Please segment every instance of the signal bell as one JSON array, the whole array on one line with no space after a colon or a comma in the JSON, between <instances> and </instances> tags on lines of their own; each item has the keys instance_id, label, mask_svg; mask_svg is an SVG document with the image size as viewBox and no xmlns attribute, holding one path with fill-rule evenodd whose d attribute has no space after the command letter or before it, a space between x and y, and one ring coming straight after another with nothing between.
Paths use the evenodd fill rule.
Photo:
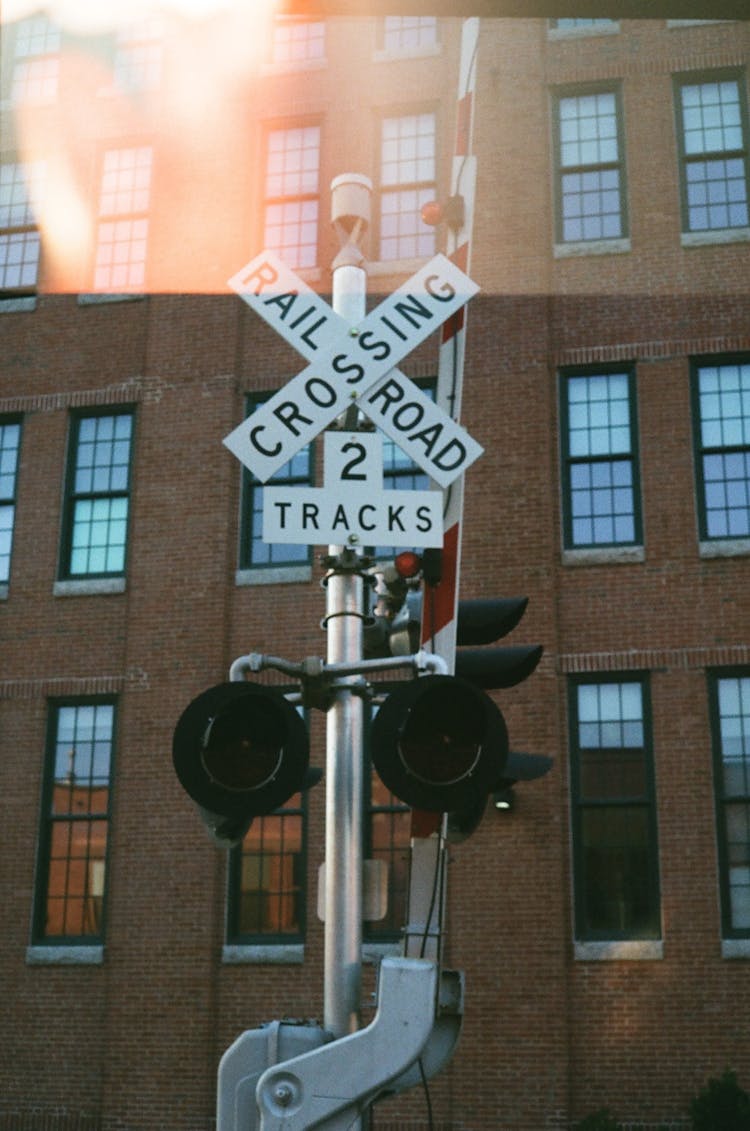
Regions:
<instances>
[{"instance_id":1,"label":"signal bell","mask_svg":"<svg viewBox=\"0 0 750 1131\"><path fill-rule=\"evenodd\" d=\"M173 736L173 762L180 783L199 808L211 835L221 846L226 847L239 842L256 816L268 814L286 802L294 793L315 783L319 778L309 772L309 744L306 726L294 707L275 688L245 681L221 683L204 692L191 702L179 719Z\"/></svg>"},{"instance_id":2,"label":"signal bell","mask_svg":"<svg viewBox=\"0 0 750 1131\"><path fill-rule=\"evenodd\" d=\"M372 723L372 761L381 779L389 790L413 808L435 812L462 813L483 807L494 783L502 776L508 751L508 735L502 713L490 698L465 680L452 676L432 675L397 685L379 709Z\"/></svg>"}]
</instances>

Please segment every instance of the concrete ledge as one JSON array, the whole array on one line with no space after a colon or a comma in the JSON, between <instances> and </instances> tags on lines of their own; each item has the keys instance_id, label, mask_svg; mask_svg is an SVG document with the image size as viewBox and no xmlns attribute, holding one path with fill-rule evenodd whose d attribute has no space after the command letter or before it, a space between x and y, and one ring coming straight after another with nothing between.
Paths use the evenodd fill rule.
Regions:
<instances>
[{"instance_id":1,"label":"concrete ledge","mask_svg":"<svg viewBox=\"0 0 750 1131\"><path fill-rule=\"evenodd\" d=\"M739 228L720 229L681 233L681 245L686 248L746 242L750 241L750 227L737 227Z\"/></svg>"},{"instance_id":2,"label":"concrete ledge","mask_svg":"<svg viewBox=\"0 0 750 1131\"><path fill-rule=\"evenodd\" d=\"M602 24L592 25L584 25L576 27L558 28L548 27L547 34L549 40L556 40L577 39L605 35L618 34L620 29L619 22L611 19L606 26Z\"/></svg>"},{"instance_id":3,"label":"concrete ledge","mask_svg":"<svg viewBox=\"0 0 750 1131\"><path fill-rule=\"evenodd\" d=\"M77 296L77 301L78 305L97 305L111 303L139 301L144 300L147 296L142 293L82 293Z\"/></svg>"},{"instance_id":4,"label":"concrete ledge","mask_svg":"<svg viewBox=\"0 0 750 1131\"><path fill-rule=\"evenodd\" d=\"M645 551L643 546L570 549L562 551L562 564L566 566L575 566L597 564L615 564L644 562L645 558Z\"/></svg>"},{"instance_id":5,"label":"concrete ledge","mask_svg":"<svg viewBox=\"0 0 750 1131\"><path fill-rule=\"evenodd\" d=\"M36 296L25 296L27 297L9 298L0 298L0 314L22 312L35 310L37 306L37 300Z\"/></svg>"},{"instance_id":6,"label":"concrete ledge","mask_svg":"<svg viewBox=\"0 0 750 1131\"><path fill-rule=\"evenodd\" d=\"M725 539L700 542L699 547L699 554L701 558L711 558L741 556L750 554L750 537L740 539Z\"/></svg>"},{"instance_id":7,"label":"concrete ledge","mask_svg":"<svg viewBox=\"0 0 750 1131\"><path fill-rule=\"evenodd\" d=\"M623 254L631 251L631 243L629 238L614 238L586 241L572 241L568 243L555 243L554 248L554 258L558 259L572 257L578 257L590 255Z\"/></svg>"},{"instance_id":8,"label":"concrete ledge","mask_svg":"<svg viewBox=\"0 0 750 1131\"><path fill-rule=\"evenodd\" d=\"M588 942L574 942L574 956L577 961L650 961L663 959L663 940L618 940L620 941Z\"/></svg>"},{"instance_id":9,"label":"concrete ledge","mask_svg":"<svg viewBox=\"0 0 750 1131\"><path fill-rule=\"evenodd\" d=\"M70 596L122 593L126 591L126 582L124 577L113 577L115 578L80 579L61 581L56 581L53 586L53 595L65 597Z\"/></svg>"},{"instance_id":10,"label":"concrete ledge","mask_svg":"<svg viewBox=\"0 0 750 1131\"><path fill-rule=\"evenodd\" d=\"M722 939L721 944L721 952L722 958L731 960L738 959L750 959L750 938L742 939Z\"/></svg>"},{"instance_id":11,"label":"concrete ledge","mask_svg":"<svg viewBox=\"0 0 750 1131\"><path fill-rule=\"evenodd\" d=\"M304 944L274 944L224 945L222 949L222 963L228 965L255 964L302 964L304 960Z\"/></svg>"},{"instance_id":12,"label":"concrete ledge","mask_svg":"<svg viewBox=\"0 0 750 1131\"><path fill-rule=\"evenodd\" d=\"M377 964L385 957L398 957L401 953L401 944L398 942L391 942L375 943L365 942L362 946L362 962L368 964Z\"/></svg>"},{"instance_id":13,"label":"concrete ledge","mask_svg":"<svg viewBox=\"0 0 750 1131\"><path fill-rule=\"evenodd\" d=\"M102 965L104 957L104 949L102 945L83 946L67 945L33 945L26 948L26 961L28 965L69 965L73 966L88 965Z\"/></svg>"}]
</instances>

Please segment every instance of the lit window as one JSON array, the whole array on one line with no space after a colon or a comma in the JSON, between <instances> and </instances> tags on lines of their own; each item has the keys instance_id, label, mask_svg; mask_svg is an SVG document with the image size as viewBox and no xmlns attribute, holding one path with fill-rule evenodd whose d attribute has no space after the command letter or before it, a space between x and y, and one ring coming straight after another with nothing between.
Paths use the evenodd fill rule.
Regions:
<instances>
[{"instance_id":1,"label":"lit window","mask_svg":"<svg viewBox=\"0 0 750 1131\"><path fill-rule=\"evenodd\" d=\"M429 257L434 254L436 245L435 229L421 220L421 207L436 196L436 120L434 112L385 118L382 123L380 177L380 240L379 259L386 260Z\"/></svg>"},{"instance_id":2,"label":"lit window","mask_svg":"<svg viewBox=\"0 0 750 1131\"><path fill-rule=\"evenodd\" d=\"M13 102L42 103L53 101L57 97L59 73L59 54L61 42L60 30L44 15L38 15L20 21L16 28L15 51L15 62L13 72L11 97Z\"/></svg>"},{"instance_id":3,"label":"lit window","mask_svg":"<svg viewBox=\"0 0 750 1131\"><path fill-rule=\"evenodd\" d=\"M242 486L242 518L240 536L240 569L263 569L280 566L307 565L312 561L312 547L308 545L264 542L262 536L263 514L263 484L259 483L248 469L244 468ZM292 487L307 487L312 485L313 467L313 446L308 444L272 476L268 485ZM248 415L267 398L267 394L249 397L247 405Z\"/></svg>"},{"instance_id":4,"label":"lit window","mask_svg":"<svg viewBox=\"0 0 750 1131\"><path fill-rule=\"evenodd\" d=\"M275 63L291 65L309 61L322 61L325 57L325 22L315 21L293 16L277 16L273 22L272 59Z\"/></svg>"},{"instance_id":5,"label":"lit window","mask_svg":"<svg viewBox=\"0 0 750 1131\"><path fill-rule=\"evenodd\" d=\"M73 941L86 944L100 942L103 938L111 775L115 719L115 707L113 702L58 703L51 708L49 740L44 778L37 893L34 920L35 942Z\"/></svg>"},{"instance_id":6,"label":"lit window","mask_svg":"<svg viewBox=\"0 0 750 1131\"><path fill-rule=\"evenodd\" d=\"M124 410L117 413L74 417L72 423L61 576L68 579L122 575L125 569L130 487L130 470L133 424L133 410Z\"/></svg>"},{"instance_id":7,"label":"lit window","mask_svg":"<svg viewBox=\"0 0 750 1131\"><path fill-rule=\"evenodd\" d=\"M38 226L32 209L30 188L38 186L41 178L43 163L37 162L29 164L8 163L0 165L0 296L33 294L37 288L40 248L40 242Z\"/></svg>"},{"instance_id":8,"label":"lit window","mask_svg":"<svg viewBox=\"0 0 750 1131\"><path fill-rule=\"evenodd\" d=\"M148 214L152 165L152 150L149 146L106 151L104 157L101 186L99 198L99 217L94 282L94 290L114 293L133 291L143 287L145 279Z\"/></svg>"},{"instance_id":9,"label":"lit window","mask_svg":"<svg viewBox=\"0 0 750 1131\"><path fill-rule=\"evenodd\" d=\"M623 148L620 132L621 116L618 93L614 90L600 90L557 97L555 116L557 173L557 241L563 243L619 238L627 234L624 201L624 169L622 157Z\"/></svg>"},{"instance_id":10,"label":"lit window","mask_svg":"<svg viewBox=\"0 0 750 1131\"><path fill-rule=\"evenodd\" d=\"M317 263L319 202L319 175L321 132L319 125L269 130L266 145L264 230L264 246L278 253L290 268L312 267Z\"/></svg>"},{"instance_id":11,"label":"lit window","mask_svg":"<svg viewBox=\"0 0 750 1131\"><path fill-rule=\"evenodd\" d=\"M647 684L642 677L614 681L574 682L571 686L570 706L576 938L593 940L660 937L660 921L657 843L652 756L647 721Z\"/></svg>"},{"instance_id":12,"label":"lit window","mask_svg":"<svg viewBox=\"0 0 750 1131\"><path fill-rule=\"evenodd\" d=\"M599 372L569 372L561 375L562 458L565 544L568 548L641 543L639 503L634 374L630 372Z\"/></svg>"},{"instance_id":13,"label":"lit window","mask_svg":"<svg viewBox=\"0 0 750 1131\"><path fill-rule=\"evenodd\" d=\"M298 793L276 812L254 820L241 845L232 850L230 855L227 942L231 944L303 941L305 924L306 814L302 796Z\"/></svg>"},{"instance_id":14,"label":"lit window","mask_svg":"<svg viewBox=\"0 0 750 1131\"><path fill-rule=\"evenodd\" d=\"M725 937L734 936L750 937L750 673L745 672L712 676L709 683L711 695L714 748L723 933Z\"/></svg>"},{"instance_id":15,"label":"lit window","mask_svg":"<svg viewBox=\"0 0 750 1131\"><path fill-rule=\"evenodd\" d=\"M9 579L15 517L17 472L21 434L21 422L19 417L0 418L0 584L6 584Z\"/></svg>"},{"instance_id":16,"label":"lit window","mask_svg":"<svg viewBox=\"0 0 750 1131\"><path fill-rule=\"evenodd\" d=\"M683 231L694 232L731 229L748 225L748 185L747 110L743 83L737 76L726 75L702 82L683 76L677 80L676 90L681 173Z\"/></svg>"},{"instance_id":17,"label":"lit window","mask_svg":"<svg viewBox=\"0 0 750 1131\"><path fill-rule=\"evenodd\" d=\"M418 52L422 49L434 46L437 41L437 19L433 16L388 16L384 18L383 35L383 47L388 52L408 54Z\"/></svg>"},{"instance_id":18,"label":"lit window","mask_svg":"<svg viewBox=\"0 0 750 1131\"><path fill-rule=\"evenodd\" d=\"M750 536L750 358L737 358L718 363L714 361L696 362L693 366L693 391L697 486L699 499L700 530L702 539L746 538Z\"/></svg>"}]
</instances>

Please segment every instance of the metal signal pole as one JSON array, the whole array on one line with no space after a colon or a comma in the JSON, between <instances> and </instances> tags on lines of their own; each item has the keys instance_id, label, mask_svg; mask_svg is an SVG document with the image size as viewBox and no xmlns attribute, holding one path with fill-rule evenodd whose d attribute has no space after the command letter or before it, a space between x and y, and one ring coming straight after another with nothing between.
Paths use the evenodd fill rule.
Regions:
<instances>
[{"instance_id":1,"label":"metal signal pole","mask_svg":"<svg viewBox=\"0 0 750 1131\"><path fill-rule=\"evenodd\" d=\"M337 681L327 719L324 976L324 1026L338 1039L358 1029L361 997L363 752L363 700L357 685L362 683L362 676L350 676ZM366 313L366 274L358 241L369 224L371 183L365 176L346 174L332 181L332 220L342 245L333 263L332 307L355 329ZM327 663L355 663L363 657L363 580L360 554L356 546L330 545L326 603ZM344 424L354 430L358 413L354 404Z\"/></svg>"}]
</instances>

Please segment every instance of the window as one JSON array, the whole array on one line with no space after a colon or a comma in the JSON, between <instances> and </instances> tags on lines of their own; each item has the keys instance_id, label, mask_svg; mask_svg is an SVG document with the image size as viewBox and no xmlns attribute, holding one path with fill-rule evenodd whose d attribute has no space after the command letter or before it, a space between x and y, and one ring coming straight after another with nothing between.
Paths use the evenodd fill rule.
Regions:
<instances>
[{"instance_id":1,"label":"window","mask_svg":"<svg viewBox=\"0 0 750 1131\"><path fill-rule=\"evenodd\" d=\"M57 97L59 73L59 54L61 42L60 29L51 23L47 15L37 15L22 20L17 23L14 55L15 61L13 72L11 98L14 103L49 103Z\"/></svg>"},{"instance_id":2,"label":"window","mask_svg":"<svg viewBox=\"0 0 750 1131\"><path fill-rule=\"evenodd\" d=\"M387 890L388 896L386 916L381 920L363 923L363 936L367 942L390 942L399 940L407 919L411 831L411 809L392 794L381 781L374 769L369 769L369 796L365 795L365 812L363 826L364 839L363 858L383 861L387 870ZM367 792L369 757L365 758L365 789ZM369 725L365 721L365 743L369 741Z\"/></svg>"},{"instance_id":3,"label":"window","mask_svg":"<svg viewBox=\"0 0 750 1131\"><path fill-rule=\"evenodd\" d=\"M709 677L713 736L723 933L724 937L750 937L750 670L741 672L716 674Z\"/></svg>"},{"instance_id":4,"label":"window","mask_svg":"<svg viewBox=\"0 0 750 1131\"><path fill-rule=\"evenodd\" d=\"M698 79L692 76L680 76L676 81L676 102L681 178L683 232L700 232L731 229L748 226L748 187L747 110L743 79L738 74L722 73L710 79Z\"/></svg>"},{"instance_id":5,"label":"window","mask_svg":"<svg viewBox=\"0 0 750 1131\"><path fill-rule=\"evenodd\" d=\"M628 370L608 371L564 372L561 376L562 466L564 527L564 543L567 548L595 547L640 544L642 540L639 498L636 414L634 373Z\"/></svg>"},{"instance_id":6,"label":"window","mask_svg":"<svg viewBox=\"0 0 750 1131\"><path fill-rule=\"evenodd\" d=\"M255 819L241 845L230 852L227 939L228 944L299 942L303 940L305 927L306 813L303 795L297 793L281 808L272 814Z\"/></svg>"},{"instance_id":7,"label":"window","mask_svg":"<svg viewBox=\"0 0 750 1131\"><path fill-rule=\"evenodd\" d=\"M433 16L385 16L383 30L383 49L388 52L405 54L416 53L426 48L433 47L437 42L437 19Z\"/></svg>"},{"instance_id":8,"label":"window","mask_svg":"<svg viewBox=\"0 0 750 1131\"><path fill-rule=\"evenodd\" d=\"M17 474L21 432L21 421L19 417L0 417L0 585L6 585L9 579L15 515Z\"/></svg>"},{"instance_id":9,"label":"window","mask_svg":"<svg viewBox=\"0 0 750 1131\"><path fill-rule=\"evenodd\" d=\"M135 93L156 88L161 80L163 57L163 40L164 30L161 19L153 16L144 18L118 31L114 64L114 78L117 88L126 93Z\"/></svg>"},{"instance_id":10,"label":"window","mask_svg":"<svg viewBox=\"0 0 750 1131\"><path fill-rule=\"evenodd\" d=\"M750 357L722 360L707 360L693 362L692 384L695 450L700 539L746 538L750 536Z\"/></svg>"},{"instance_id":11,"label":"window","mask_svg":"<svg viewBox=\"0 0 750 1131\"><path fill-rule=\"evenodd\" d=\"M131 451L134 416L131 408L113 413L72 417L68 476L64 520L63 554L61 576L68 579L122 575L125 567L129 504Z\"/></svg>"},{"instance_id":12,"label":"window","mask_svg":"<svg viewBox=\"0 0 750 1131\"><path fill-rule=\"evenodd\" d=\"M381 129L380 174L380 235L379 258L385 260L428 257L434 254L436 247L435 229L425 224L421 218L421 207L436 196L436 117L434 113L424 112L383 119Z\"/></svg>"},{"instance_id":13,"label":"window","mask_svg":"<svg viewBox=\"0 0 750 1131\"><path fill-rule=\"evenodd\" d=\"M272 52L272 62L279 64L292 65L307 62L325 60L325 22L320 20L310 20L294 16L276 16L273 25Z\"/></svg>"},{"instance_id":14,"label":"window","mask_svg":"<svg viewBox=\"0 0 750 1131\"><path fill-rule=\"evenodd\" d=\"M318 124L269 130L266 141L264 228L264 246L278 253L288 267L295 269L315 266L318 258L319 181L321 130Z\"/></svg>"},{"instance_id":15,"label":"window","mask_svg":"<svg viewBox=\"0 0 750 1131\"><path fill-rule=\"evenodd\" d=\"M38 886L34 918L34 941L55 942L98 943L103 939L112 763L115 727L115 704L111 701L58 703L51 706L47 755L43 784L41 831L39 846Z\"/></svg>"},{"instance_id":16,"label":"window","mask_svg":"<svg viewBox=\"0 0 750 1131\"><path fill-rule=\"evenodd\" d=\"M555 140L557 175L557 229L556 238L558 243L593 241L620 238L627 235L627 220L625 206L625 182L620 97L617 89L591 89L582 92L558 95L555 104Z\"/></svg>"},{"instance_id":17,"label":"window","mask_svg":"<svg viewBox=\"0 0 750 1131\"><path fill-rule=\"evenodd\" d=\"M308 545L264 542L262 537L263 515L263 486L246 467L242 474L242 513L239 564L241 569L263 569L280 566L307 565L312 562L312 547ZM311 486L313 482L313 445L308 445L297 453L270 478L269 483L278 486ZM249 396L247 404L247 415L251 414L257 406L266 399L268 394Z\"/></svg>"},{"instance_id":18,"label":"window","mask_svg":"<svg viewBox=\"0 0 750 1131\"><path fill-rule=\"evenodd\" d=\"M104 154L99 203L99 218L94 275L94 289L98 292L128 292L142 290L145 280L148 214L152 165L152 149L147 146L109 150Z\"/></svg>"},{"instance_id":19,"label":"window","mask_svg":"<svg viewBox=\"0 0 750 1131\"><path fill-rule=\"evenodd\" d=\"M39 229L32 208L30 190L41 182L42 162L24 164L8 163L0 164L0 295L4 297L34 294L37 288L40 247Z\"/></svg>"},{"instance_id":20,"label":"window","mask_svg":"<svg viewBox=\"0 0 750 1131\"><path fill-rule=\"evenodd\" d=\"M658 866L652 758L648 724L648 688L644 677L630 677L608 681L575 682L571 684L570 711L576 938L590 940L606 940L660 937Z\"/></svg>"}]
</instances>

